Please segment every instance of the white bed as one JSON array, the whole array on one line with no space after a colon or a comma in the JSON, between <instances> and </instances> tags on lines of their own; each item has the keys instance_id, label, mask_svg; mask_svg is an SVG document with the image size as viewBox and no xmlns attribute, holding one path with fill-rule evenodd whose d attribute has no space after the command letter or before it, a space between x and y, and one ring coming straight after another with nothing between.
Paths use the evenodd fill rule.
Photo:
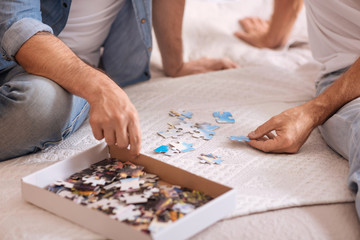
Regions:
<instances>
[{"instance_id":1,"label":"white bed","mask_svg":"<svg viewBox=\"0 0 360 240\"><path fill-rule=\"evenodd\" d=\"M234 143L228 140L229 135L245 135L272 116L290 107L298 105L312 98L314 94L314 82L318 74L319 66L313 61L308 47L304 12L300 15L288 45L282 49L274 50L253 48L233 37L232 33L238 28L237 19L242 17L251 16L269 17L272 9L272 1L259 0L227 1L206 1L192 0L187 3L184 25L184 59L195 59L203 56L218 57L226 56L237 62L241 67L237 69L173 79L164 77L161 71L161 62L158 50L155 45L151 67L153 79L147 82L127 87L125 90L139 111L143 135L142 153L155 157L166 162L237 189L237 207L231 215L196 235L193 239L360 239L360 226L354 204L354 195L346 186L348 162L332 151L325 143L317 130L313 132L307 142L298 154L266 154L253 149L243 143ZM0 239L104 239L100 236L21 200L20 178L86 149L98 143L92 136L89 124L86 122L77 133L57 146L42 152L0 163L0 183L2 187L0 197ZM196 150L170 157L155 153L153 149L173 140L161 138L156 133L167 128L167 123L176 120L167 114L172 109L184 109L194 113L193 122L215 122L211 112L222 111L231 111L236 121L234 125L221 125L213 139L208 141L193 138L189 135L185 135L180 139L193 143ZM197 158L200 153L211 153L222 156L224 162L219 166L202 165Z\"/></svg>"}]
</instances>

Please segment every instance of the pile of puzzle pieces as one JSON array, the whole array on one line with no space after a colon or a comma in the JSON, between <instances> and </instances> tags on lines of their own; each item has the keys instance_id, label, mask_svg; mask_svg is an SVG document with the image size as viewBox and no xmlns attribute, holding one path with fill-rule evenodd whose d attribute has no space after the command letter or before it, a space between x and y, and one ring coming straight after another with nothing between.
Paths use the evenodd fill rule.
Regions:
<instances>
[{"instance_id":1,"label":"pile of puzzle pieces","mask_svg":"<svg viewBox=\"0 0 360 240\"><path fill-rule=\"evenodd\" d=\"M164 138L169 138L176 139L181 136L187 133L191 134L195 138L200 138L206 140L211 140L215 135L215 130L220 127L216 125L211 125L211 123L193 123L188 121L188 119L191 119L194 113L181 110L176 111L172 109L168 114L173 117L177 117L179 121L175 123L168 123L169 126L167 130L158 132L156 133ZM162 145L153 150L156 152L162 153L168 156L172 156L176 154L195 150L193 144L180 141L170 143L167 145ZM214 112L213 115L217 123L235 123L232 114L229 112ZM200 159L201 159L200 163L216 164L220 164L223 160L219 157L212 154L201 154ZM242 136L232 136L228 138L233 141L249 141L248 137Z\"/></svg>"},{"instance_id":2,"label":"pile of puzzle pieces","mask_svg":"<svg viewBox=\"0 0 360 240\"><path fill-rule=\"evenodd\" d=\"M114 219L128 223L139 230L148 233L154 233L206 203L212 198L198 191L179 187L180 186L170 186L159 183L159 179L156 175L144 172L142 166L135 165L130 162L123 163L119 160L113 158L109 158L96 163L85 169L72 175L65 180L60 180L46 187L48 190L84 206L104 212Z\"/></svg>"}]
</instances>

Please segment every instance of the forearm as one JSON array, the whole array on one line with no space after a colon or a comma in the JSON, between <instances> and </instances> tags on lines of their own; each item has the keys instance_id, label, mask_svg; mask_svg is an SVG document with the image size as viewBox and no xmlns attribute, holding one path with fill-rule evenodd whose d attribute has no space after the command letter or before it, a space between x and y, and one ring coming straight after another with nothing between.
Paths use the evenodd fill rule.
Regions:
<instances>
[{"instance_id":1,"label":"forearm","mask_svg":"<svg viewBox=\"0 0 360 240\"><path fill-rule=\"evenodd\" d=\"M153 22L154 30L158 43L160 51L162 58L163 67L166 75L171 76L176 76L177 72L181 69L184 63L183 60L182 32L182 26L184 11L185 4L185 0L177 0L173 1L165 0L153 0Z\"/></svg>"},{"instance_id":2,"label":"forearm","mask_svg":"<svg viewBox=\"0 0 360 240\"><path fill-rule=\"evenodd\" d=\"M313 117L315 126L322 124L345 104L359 97L360 97L360 86L359 82L360 76L360 57L343 75L330 86L321 94L305 105L309 112Z\"/></svg>"},{"instance_id":3,"label":"forearm","mask_svg":"<svg viewBox=\"0 0 360 240\"><path fill-rule=\"evenodd\" d=\"M96 97L102 89L98 87L99 85L111 87L115 84L106 75L85 63L74 54L65 44L52 34L46 33L38 33L25 42L21 48L20 48L15 57L18 63L28 72L32 74L43 76L52 80L73 94L77 95L84 98L90 102L95 101Z\"/></svg>"},{"instance_id":4,"label":"forearm","mask_svg":"<svg viewBox=\"0 0 360 240\"><path fill-rule=\"evenodd\" d=\"M271 48L275 48L285 44L290 34L299 13L302 8L303 4L303 0L274 0L274 7L273 14L270 21L269 30L266 35L267 43L267 47Z\"/></svg>"}]
</instances>

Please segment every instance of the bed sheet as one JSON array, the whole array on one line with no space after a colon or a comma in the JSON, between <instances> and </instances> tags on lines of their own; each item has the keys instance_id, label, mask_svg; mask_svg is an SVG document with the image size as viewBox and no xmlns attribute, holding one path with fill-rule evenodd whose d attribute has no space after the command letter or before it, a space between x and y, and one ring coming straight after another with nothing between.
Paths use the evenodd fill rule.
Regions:
<instances>
[{"instance_id":1,"label":"bed sheet","mask_svg":"<svg viewBox=\"0 0 360 240\"><path fill-rule=\"evenodd\" d=\"M354 195L346 186L348 163L328 147L317 130L312 133L309 139L298 154L266 154L253 149L242 143L235 143L228 140L229 135L245 135L272 116L288 108L301 104L314 96L314 84L319 71L319 65L313 61L308 47L304 11L300 15L287 45L280 49L274 50L253 48L235 38L232 33L239 28L237 18L249 16L269 17L272 9L271 1L261 0L225 1L193 1L187 1L183 32L184 38L184 59L190 60L205 56L216 57L229 57L240 65L237 69L173 79L164 77L161 68L160 54L155 42L151 64L152 80L124 88L139 111L143 136L142 153L155 157L161 160L237 189L237 206L235 212L226 219L196 235L193 239L235 239L238 235L242 239L269 239L268 233L279 239L288 239L293 237L297 239L337 239L339 235L343 239L357 239L359 235L359 223L354 212ZM20 179L29 174L91 147L99 142L92 137L90 124L86 122L75 134L58 145L47 149L41 152L0 163L0 183L2 187L0 197L0 235L2 239L102 239L102 237L88 230L78 226L25 202L21 199ZM192 122L209 122L216 124L211 112L220 111L230 111L236 120L234 124L221 125L213 139L208 141L193 138L188 134L178 139L193 143L196 150L170 157L155 153L153 149L172 140L160 137L156 132L167 129L168 123L176 120L167 114L172 109L183 109L195 113ZM221 165L204 165L199 163L198 155L202 153L213 153L225 159ZM303 207L310 205L322 205L328 204L323 206Z\"/></svg>"}]
</instances>

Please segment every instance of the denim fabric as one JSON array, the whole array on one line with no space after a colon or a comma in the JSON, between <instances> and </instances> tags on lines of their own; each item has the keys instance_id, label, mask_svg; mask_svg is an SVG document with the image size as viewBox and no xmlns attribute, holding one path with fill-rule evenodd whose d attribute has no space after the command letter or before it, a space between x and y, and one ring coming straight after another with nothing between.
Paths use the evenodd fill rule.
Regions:
<instances>
[{"instance_id":1,"label":"denim fabric","mask_svg":"<svg viewBox=\"0 0 360 240\"><path fill-rule=\"evenodd\" d=\"M322 125L318 127L322 135L327 144L334 150L349 161L349 168L350 166L348 181L349 188L357 193L355 202L358 215L360 218L360 191L358 191L360 180L360 98L357 98L346 104L341 108ZM345 68L338 71L328 74L321 79L317 85L317 96L321 93L343 74L348 68Z\"/></svg>"},{"instance_id":2,"label":"denim fabric","mask_svg":"<svg viewBox=\"0 0 360 240\"><path fill-rule=\"evenodd\" d=\"M0 59L0 161L38 151L59 142L70 135L79 128L88 115L89 105L84 99L70 94L52 80L26 73L22 68L13 61ZM123 86L150 79L149 64L152 45L151 26L151 0L127 0L123 8L119 13L113 23L109 34L103 45L104 49L102 60L102 66L106 72L118 85ZM0 18L8 20L8 24L0 23L0 42L3 53L10 60L25 41L38 31L52 31L55 35L59 34L65 25L68 15L71 1L42 0L40 1L30 0L20 1L0 1ZM16 38L12 42L10 38Z\"/></svg>"},{"instance_id":3,"label":"denim fabric","mask_svg":"<svg viewBox=\"0 0 360 240\"><path fill-rule=\"evenodd\" d=\"M123 87L124 86L149 79L150 77L149 65L151 50L152 39L150 34L145 34L146 32L151 33L151 12L147 11L140 11L135 9L131 1L127 1L113 23L108 36L103 45L104 49L103 54L101 59L102 67L109 76L119 85ZM134 31L135 28L141 31ZM132 1L137 3L140 1Z\"/></svg>"},{"instance_id":4,"label":"denim fabric","mask_svg":"<svg viewBox=\"0 0 360 240\"><path fill-rule=\"evenodd\" d=\"M48 79L26 73L19 65L7 73L0 74L0 131L1 135L0 140L0 160L4 160L40 150L48 146L58 143L71 131L75 131L79 126L79 122L85 120L89 108L86 101L78 97L71 95L56 83Z\"/></svg>"}]
</instances>

